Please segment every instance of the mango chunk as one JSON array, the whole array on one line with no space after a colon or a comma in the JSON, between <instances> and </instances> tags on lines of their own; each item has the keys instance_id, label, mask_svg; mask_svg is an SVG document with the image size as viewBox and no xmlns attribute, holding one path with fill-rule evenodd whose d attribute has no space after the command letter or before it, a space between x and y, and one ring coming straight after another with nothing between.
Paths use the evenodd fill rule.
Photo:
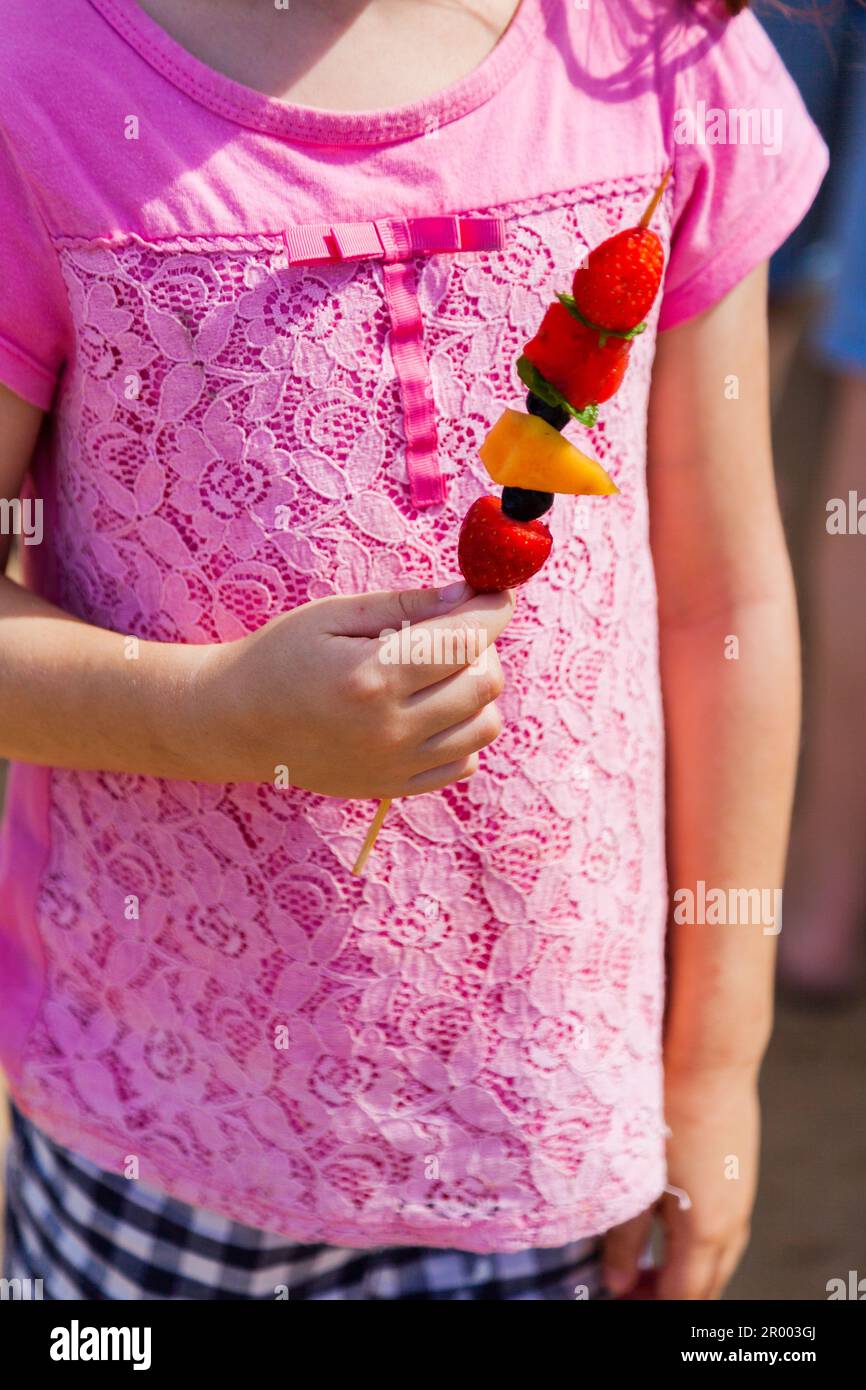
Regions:
<instances>
[{"instance_id":1,"label":"mango chunk","mask_svg":"<svg viewBox=\"0 0 866 1390\"><path fill-rule=\"evenodd\" d=\"M583 453L552 426L537 416L507 408L487 434L479 450L479 456L493 481L503 486L563 494L602 495L617 494L618 488L598 462Z\"/></svg>"}]
</instances>

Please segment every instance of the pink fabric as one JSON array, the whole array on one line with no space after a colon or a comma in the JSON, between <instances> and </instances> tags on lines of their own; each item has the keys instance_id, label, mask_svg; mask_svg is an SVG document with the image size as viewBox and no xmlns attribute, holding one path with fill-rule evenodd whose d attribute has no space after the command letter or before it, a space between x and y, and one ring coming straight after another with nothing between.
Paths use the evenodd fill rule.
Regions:
<instances>
[{"instance_id":1,"label":"pink fabric","mask_svg":"<svg viewBox=\"0 0 866 1390\"><path fill-rule=\"evenodd\" d=\"M444 481L438 465L438 440L434 405L428 363L423 341L423 322L416 292L414 268L399 256L384 266L383 287L391 318L391 352L400 385L406 446L407 469L409 473L412 503L417 507L445 501Z\"/></svg>"},{"instance_id":2,"label":"pink fabric","mask_svg":"<svg viewBox=\"0 0 866 1390\"><path fill-rule=\"evenodd\" d=\"M368 256L384 260L383 287L391 318L391 350L400 385L406 440L406 460L412 502L417 508L444 501L444 484L437 457L438 444L432 387L423 340L423 322L418 304L413 271L406 261L423 252L499 250L505 243L505 222L500 218L427 217L404 219L382 219L369 223L319 224L284 229L284 239L290 266L357 259Z\"/></svg>"},{"instance_id":3,"label":"pink fabric","mask_svg":"<svg viewBox=\"0 0 866 1390\"><path fill-rule=\"evenodd\" d=\"M664 297L634 348L627 378L585 443L616 478L619 497L557 502L552 560L524 590L502 646L505 730L471 783L394 806L363 881L348 874L373 807L264 786L203 786L130 776L15 767L2 839L2 1055L18 1105L55 1138L111 1170L136 1153L142 1179L179 1197L299 1240L361 1245L416 1243L502 1251L576 1240L636 1214L664 1185L661 1042L665 918L663 736L645 477L646 410L656 330L709 307L796 224L818 187L826 157L789 81L752 17L705 25L664 4L571 5L525 0L505 36L477 71L428 101L374 114L312 111L251 93L196 63L127 0L67 0L61 27L53 7L6 0L0 95L0 379L55 415L34 466L34 488L46 503L45 544L23 549L30 584L89 621L151 639L195 643L239 638L287 608L325 595L453 580L459 519L488 483L476 449L503 407L523 404L515 357L590 246L635 221L669 162L675 173L656 220L670 253ZM412 227L423 219L501 219L504 245L318 260L319 227ZM784 149L674 142L675 113L702 92L727 109L757 101L783 111ZM420 359L401 361L399 322L418 315L447 495L419 510L406 477ZM344 252L372 245L358 229L338 241Z\"/></svg>"}]
</instances>

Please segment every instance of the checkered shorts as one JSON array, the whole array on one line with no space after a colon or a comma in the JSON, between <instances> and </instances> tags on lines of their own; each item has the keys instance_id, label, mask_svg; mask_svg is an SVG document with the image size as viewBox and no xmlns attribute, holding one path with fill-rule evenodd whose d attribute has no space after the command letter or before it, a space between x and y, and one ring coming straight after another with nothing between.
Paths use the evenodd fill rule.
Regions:
<instances>
[{"instance_id":1,"label":"checkered shorts","mask_svg":"<svg viewBox=\"0 0 866 1390\"><path fill-rule=\"evenodd\" d=\"M356 1248L289 1244L284 1237L239 1224L103 1170L58 1145L14 1109L7 1165L4 1278L42 1280L42 1297L63 1300L227 1299L378 1300L389 1299L530 1300L604 1297L599 1275L599 1242L591 1238L562 1247L489 1255L421 1247Z\"/></svg>"}]
</instances>

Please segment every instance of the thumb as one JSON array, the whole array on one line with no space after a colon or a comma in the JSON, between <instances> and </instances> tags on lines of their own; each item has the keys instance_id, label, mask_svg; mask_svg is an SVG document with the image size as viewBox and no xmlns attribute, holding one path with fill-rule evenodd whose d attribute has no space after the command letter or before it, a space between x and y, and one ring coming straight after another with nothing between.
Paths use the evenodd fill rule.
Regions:
<instances>
[{"instance_id":1,"label":"thumb","mask_svg":"<svg viewBox=\"0 0 866 1390\"><path fill-rule=\"evenodd\" d=\"M621 1296L629 1292L636 1283L639 1273L638 1262L645 1248L650 1235L653 1213L651 1209L607 1232L603 1242L602 1273L603 1283L612 1295Z\"/></svg>"},{"instance_id":2,"label":"thumb","mask_svg":"<svg viewBox=\"0 0 866 1390\"><path fill-rule=\"evenodd\" d=\"M363 637L377 637L386 629L400 630L405 622L413 625L445 615L471 597L474 592L465 581L461 580L440 589L428 588L397 591L380 591L331 599L327 601L328 630L336 634Z\"/></svg>"}]
</instances>

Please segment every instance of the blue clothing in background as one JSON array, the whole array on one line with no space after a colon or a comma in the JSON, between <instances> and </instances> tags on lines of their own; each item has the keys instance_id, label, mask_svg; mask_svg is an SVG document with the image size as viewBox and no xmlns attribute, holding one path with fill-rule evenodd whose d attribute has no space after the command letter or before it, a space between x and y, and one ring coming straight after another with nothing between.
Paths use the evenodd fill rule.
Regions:
<instances>
[{"instance_id":1,"label":"blue clothing in background","mask_svg":"<svg viewBox=\"0 0 866 1390\"><path fill-rule=\"evenodd\" d=\"M857 1L814 5L811 0L788 0L788 8L796 11L795 17L758 1L754 8L798 85L809 110L832 151L829 176L810 213L776 255L771 266L771 288L779 295L811 285L824 286L826 300L816 335L817 347L832 365L845 370L866 370L866 119L866 5Z\"/></svg>"}]
</instances>

